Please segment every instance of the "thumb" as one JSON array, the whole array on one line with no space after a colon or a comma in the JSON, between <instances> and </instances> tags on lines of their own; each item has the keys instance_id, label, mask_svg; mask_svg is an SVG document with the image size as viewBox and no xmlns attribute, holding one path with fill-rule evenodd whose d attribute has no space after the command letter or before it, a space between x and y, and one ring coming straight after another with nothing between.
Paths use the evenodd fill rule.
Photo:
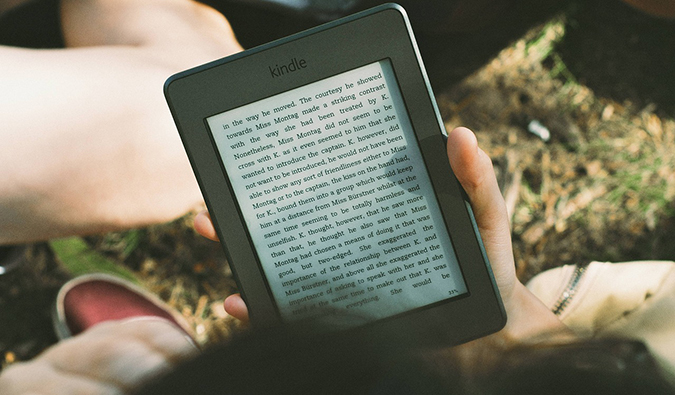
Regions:
<instances>
[{"instance_id":1,"label":"thumb","mask_svg":"<svg viewBox=\"0 0 675 395\"><path fill-rule=\"evenodd\" d=\"M476 138L471 130L461 127L455 129L449 134L447 150L451 166L457 178L469 197L479 228L491 231L509 231L508 217L504 201L498 186L491 161L487 154L478 147Z\"/></svg>"},{"instance_id":2,"label":"thumb","mask_svg":"<svg viewBox=\"0 0 675 395\"><path fill-rule=\"evenodd\" d=\"M508 295L511 291L516 280L515 275L515 268L511 243L510 226L506 207L497 182L491 160L487 154L479 148L474 133L468 129L459 127L453 130L448 137L447 149L451 167L460 183L468 195L484 245L502 295Z\"/></svg>"}]
</instances>

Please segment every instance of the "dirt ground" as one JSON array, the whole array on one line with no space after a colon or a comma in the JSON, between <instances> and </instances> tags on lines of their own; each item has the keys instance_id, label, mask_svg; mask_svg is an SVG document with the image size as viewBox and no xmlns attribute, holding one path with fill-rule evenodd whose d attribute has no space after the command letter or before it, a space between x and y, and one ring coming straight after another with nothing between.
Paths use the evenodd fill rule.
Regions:
<instances>
[{"instance_id":1,"label":"dirt ground","mask_svg":"<svg viewBox=\"0 0 675 395\"><path fill-rule=\"evenodd\" d=\"M513 9L491 27L477 33L456 34L451 36L420 35L419 40L447 130L463 124L477 132L480 145L491 155L512 217L513 240L518 274L523 282L544 269L567 264L584 264L594 260L675 259L675 244L671 242L675 223L675 23L646 16L615 0L578 0L543 6L532 14ZM84 238L90 252L131 272L140 282L182 313L194 326L201 343L208 344L224 339L241 327L222 310L222 300L237 289L219 245L199 238L191 228L191 215L172 223L119 233ZM72 275L73 269L52 243L27 246L24 265L0 278L0 362L4 365L33 357L56 340L51 327L49 312L57 288ZM234 30L245 36L245 28L233 17ZM287 25L276 30L276 34L287 33Z\"/></svg>"}]
</instances>

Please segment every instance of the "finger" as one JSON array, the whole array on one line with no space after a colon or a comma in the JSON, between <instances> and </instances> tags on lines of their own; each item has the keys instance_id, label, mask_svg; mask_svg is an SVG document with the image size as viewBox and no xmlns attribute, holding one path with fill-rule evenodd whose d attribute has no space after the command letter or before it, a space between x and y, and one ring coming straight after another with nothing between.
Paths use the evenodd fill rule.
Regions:
<instances>
[{"instance_id":1,"label":"finger","mask_svg":"<svg viewBox=\"0 0 675 395\"><path fill-rule=\"evenodd\" d=\"M63 341L46 351L40 358L62 374L87 377L98 382L107 383L123 389L133 388L150 378L169 370L177 363L195 354L197 349L179 328L167 320L149 317L137 317L129 319L99 323L81 334Z\"/></svg>"},{"instance_id":2,"label":"finger","mask_svg":"<svg viewBox=\"0 0 675 395\"><path fill-rule=\"evenodd\" d=\"M54 367L47 361L39 357L27 362L14 364L5 369L0 377L0 394L86 394L109 395L122 395L127 392L113 383L100 380L96 377L92 377L84 374L64 372Z\"/></svg>"},{"instance_id":3,"label":"finger","mask_svg":"<svg viewBox=\"0 0 675 395\"><path fill-rule=\"evenodd\" d=\"M204 237L216 241L220 240L219 239L212 222L209 213L206 211L202 211L195 216L194 221L194 227L197 232Z\"/></svg>"},{"instance_id":4,"label":"finger","mask_svg":"<svg viewBox=\"0 0 675 395\"><path fill-rule=\"evenodd\" d=\"M248 310L245 303L239 294L233 294L226 298L224 302L224 307L227 313L239 320L247 324L249 320Z\"/></svg>"}]
</instances>

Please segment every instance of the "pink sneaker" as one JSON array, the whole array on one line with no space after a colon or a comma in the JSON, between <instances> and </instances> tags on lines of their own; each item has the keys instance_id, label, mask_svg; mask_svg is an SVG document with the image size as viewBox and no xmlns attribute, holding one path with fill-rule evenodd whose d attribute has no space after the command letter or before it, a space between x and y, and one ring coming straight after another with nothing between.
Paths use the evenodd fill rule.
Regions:
<instances>
[{"instance_id":1,"label":"pink sneaker","mask_svg":"<svg viewBox=\"0 0 675 395\"><path fill-rule=\"evenodd\" d=\"M191 338L195 338L192 329L185 319L156 296L126 280L106 274L90 274L77 277L64 284L58 292L52 317L54 326L57 336L61 339L72 337L101 322L115 320L146 317L156 317L166 319L180 328Z\"/></svg>"}]
</instances>

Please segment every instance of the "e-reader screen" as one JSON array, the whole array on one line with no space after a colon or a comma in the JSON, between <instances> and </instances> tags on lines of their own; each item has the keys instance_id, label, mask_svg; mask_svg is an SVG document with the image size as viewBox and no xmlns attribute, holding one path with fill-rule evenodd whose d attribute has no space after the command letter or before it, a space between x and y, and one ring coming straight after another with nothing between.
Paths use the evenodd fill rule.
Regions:
<instances>
[{"instance_id":1,"label":"e-reader screen","mask_svg":"<svg viewBox=\"0 0 675 395\"><path fill-rule=\"evenodd\" d=\"M321 310L341 310L374 320L396 315L469 293L463 277L390 61L384 59L208 117L206 121L248 231L270 291L283 320L289 321L310 316ZM296 63L272 71L283 74Z\"/></svg>"}]
</instances>

